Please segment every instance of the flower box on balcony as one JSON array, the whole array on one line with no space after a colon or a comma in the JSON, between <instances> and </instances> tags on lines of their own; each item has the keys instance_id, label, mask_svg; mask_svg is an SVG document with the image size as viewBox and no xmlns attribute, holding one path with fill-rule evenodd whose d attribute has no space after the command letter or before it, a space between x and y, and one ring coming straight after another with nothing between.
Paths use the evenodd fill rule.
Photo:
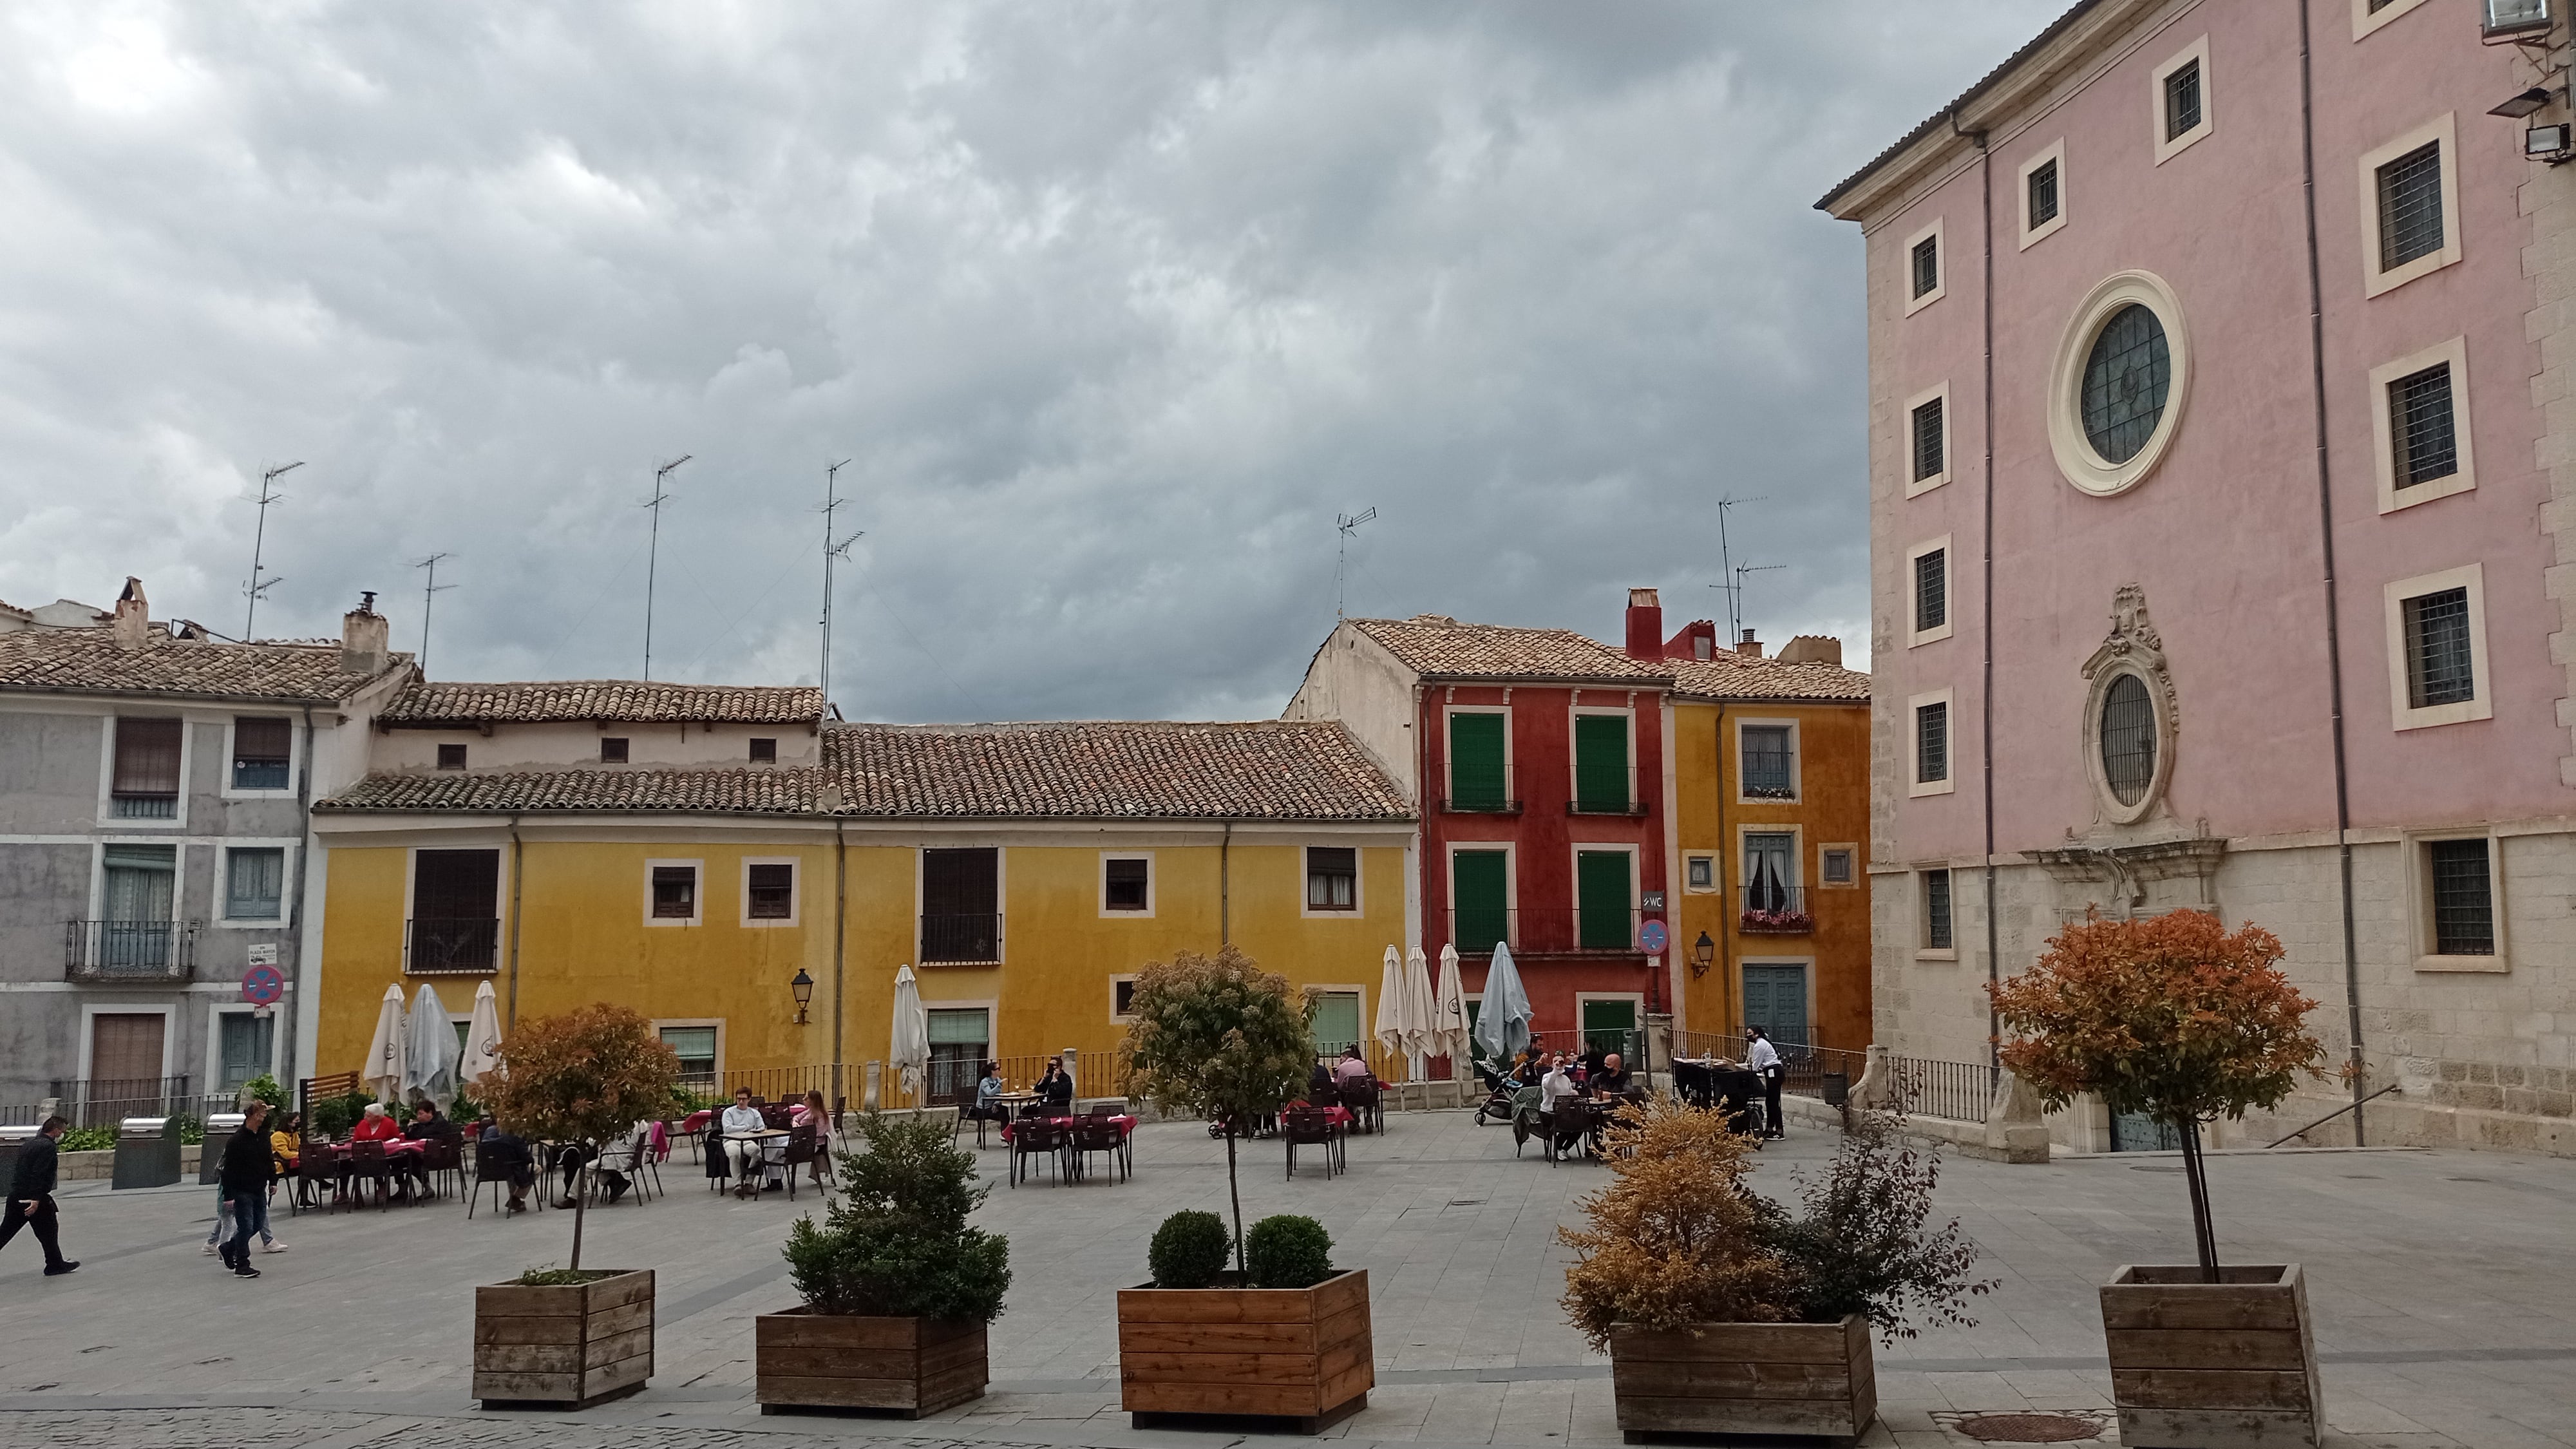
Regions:
<instances>
[{"instance_id":1,"label":"flower box on balcony","mask_svg":"<svg viewBox=\"0 0 2576 1449\"><path fill-rule=\"evenodd\" d=\"M1747 934L1804 934L1813 931L1813 918L1808 912L1797 910L1747 910L1741 915L1740 932Z\"/></svg>"}]
</instances>

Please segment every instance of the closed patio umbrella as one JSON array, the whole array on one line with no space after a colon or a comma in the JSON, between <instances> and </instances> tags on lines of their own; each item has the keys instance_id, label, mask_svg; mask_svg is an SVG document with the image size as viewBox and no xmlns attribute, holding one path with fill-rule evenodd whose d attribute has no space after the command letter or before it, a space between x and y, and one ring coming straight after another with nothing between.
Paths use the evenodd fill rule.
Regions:
<instances>
[{"instance_id":1,"label":"closed patio umbrella","mask_svg":"<svg viewBox=\"0 0 2576 1449\"><path fill-rule=\"evenodd\" d=\"M1404 998L1403 968L1399 948L1390 944L1383 952L1382 971L1373 1034L1377 1042L1391 1055L1401 1052L1405 1046L1403 1014Z\"/></svg>"},{"instance_id":2,"label":"closed patio umbrella","mask_svg":"<svg viewBox=\"0 0 2576 1449\"><path fill-rule=\"evenodd\" d=\"M1469 1028L1465 1009L1459 957L1454 945L1445 945L1441 956L1438 980L1432 999L1431 1053L1450 1057L1453 1079L1462 1080L1470 1051Z\"/></svg>"},{"instance_id":3,"label":"closed patio umbrella","mask_svg":"<svg viewBox=\"0 0 2576 1449\"><path fill-rule=\"evenodd\" d=\"M889 1060L897 1072L901 1090L919 1101L930 1058L927 1014L921 1002L914 973L908 964L900 967L896 978Z\"/></svg>"},{"instance_id":4,"label":"closed patio umbrella","mask_svg":"<svg viewBox=\"0 0 2576 1449\"><path fill-rule=\"evenodd\" d=\"M406 1022L405 1087L436 1104L443 1115L452 1104L457 1086L455 1072L459 1045L454 1027L432 985L424 983L419 987Z\"/></svg>"},{"instance_id":5,"label":"closed patio umbrella","mask_svg":"<svg viewBox=\"0 0 2576 1449\"><path fill-rule=\"evenodd\" d=\"M460 1085L475 1083L486 1075L499 1073L497 1051L501 1040L497 999L492 982L487 979L478 985L470 1020L456 1075Z\"/></svg>"},{"instance_id":6,"label":"closed patio umbrella","mask_svg":"<svg viewBox=\"0 0 2576 1449\"><path fill-rule=\"evenodd\" d=\"M1474 1035L1499 1067L1507 1066L1530 1042L1530 1006L1506 944L1495 943Z\"/></svg>"},{"instance_id":7,"label":"closed patio umbrella","mask_svg":"<svg viewBox=\"0 0 2576 1449\"><path fill-rule=\"evenodd\" d=\"M1419 945L1408 948L1404 969L1402 1026L1406 1050L1418 1057L1434 1052L1435 1018L1434 993L1425 955Z\"/></svg>"},{"instance_id":8,"label":"closed patio umbrella","mask_svg":"<svg viewBox=\"0 0 2576 1449\"><path fill-rule=\"evenodd\" d=\"M381 1003L379 1017L361 1078L366 1088L382 1102L398 1102L404 1086L407 1052L403 1000L399 985L389 983Z\"/></svg>"}]
</instances>

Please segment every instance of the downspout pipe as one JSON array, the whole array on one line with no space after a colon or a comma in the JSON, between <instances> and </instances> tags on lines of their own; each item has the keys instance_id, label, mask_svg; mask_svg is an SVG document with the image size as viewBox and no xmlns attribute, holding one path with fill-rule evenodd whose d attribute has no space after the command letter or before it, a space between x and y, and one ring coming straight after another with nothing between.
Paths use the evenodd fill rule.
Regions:
<instances>
[{"instance_id":1,"label":"downspout pipe","mask_svg":"<svg viewBox=\"0 0 2576 1449\"><path fill-rule=\"evenodd\" d=\"M2364 1121L2365 1083L2357 944L2348 759L2340 642L2339 593L2335 549L2315 176L2315 124L2309 0L2297 0L2299 13L2303 194L2310 314L2314 438L2326 630L2348 1050L2347 1063L2355 1146L2366 1145Z\"/></svg>"},{"instance_id":2,"label":"downspout pipe","mask_svg":"<svg viewBox=\"0 0 2576 1449\"><path fill-rule=\"evenodd\" d=\"M504 1026L505 1032L514 1031L520 974L520 949L521 903L523 896L523 852L519 827L521 816L513 813L509 822L511 849L511 904L508 961L508 987Z\"/></svg>"},{"instance_id":3,"label":"downspout pipe","mask_svg":"<svg viewBox=\"0 0 2576 1449\"><path fill-rule=\"evenodd\" d=\"M1233 821L1223 822L1220 853L1220 946L1230 945L1230 846Z\"/></svg>"},{"instance_id":4,"label":"downspout pipe","mask_svg":"<svg viewBox=\"0 0 2576 1449\"><path fill-rule=\"evenodd\" d=\"M1996 813L1994 787L1994 604L1995 562L1994 247L1992 161L1986 130L1961 131L1955 109L1950 116L1951 129L1971 142L1979 154L1981 194L1982 501L1980 610L1981 674L1979 704L1981 747L1980 767L1983 823L1982 906L1985 922L1988 986L1999 985L2000 971ZM1989 1091L2000 1087L2000 1024L1989 996Z\"/></svg>"},{"instance_id":5,"label":"downspout pipe","mask_svg":"<svg viewBox=\"0 0 2576 1449\"><path fill-rule=\"evenodd\" d=\"M284 1061L290 1082L302 1076L295 1023L303 1010L306 991L303 966L308 882L316 852L317 838L311 819L312 774L314 769L315 725L311 706L302 708L302 765L298 780L298 817L303 827L303 845L296 875L292 905L292 930L288 932L292 963L285 968L292 987L292 1001L283 1002L280 1013L282 1042L276 1055Z\"/></svg>"},{"instance_id":6,"label":"downspout pipe","mask_svg":"<svg viewBox=\"0 0 2576 1449\"><path fill-rule=\"evenodd\" d=\"M845 1109L844 1078L844 1035L846 1016L844 1001L846 894L846 838L843 819L834 817L835 903L833 953L832 1102L836 1116Z\"/></svg>"},{"instance_id":7,"label":"downspout pipe","mask_svg":"<svg viewBox=\"0 0 2576 1449\"><path fill-rule=\"evenodd\" d=\"M1739 856L1727 831L1727 803L1732 789L1727 772L1727 701L1719 701L1716 720L1717 827L1719 854L1714 875L1721 897L1718 935L1720 962L1721 1031L1733 1034L1743 1026L1735 991L1732 950L1741 916L1734 903L1737 898L1728 883L1729 867Z\"/></svg>"}]
</instances>

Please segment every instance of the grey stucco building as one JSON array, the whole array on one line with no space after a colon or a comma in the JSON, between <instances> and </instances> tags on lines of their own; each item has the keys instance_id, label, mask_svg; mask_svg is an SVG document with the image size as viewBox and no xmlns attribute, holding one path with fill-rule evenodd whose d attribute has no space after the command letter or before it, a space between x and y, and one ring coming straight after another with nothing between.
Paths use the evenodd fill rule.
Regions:
<instances>
[{"instance_id":1,"label":"grey stucco building","mask_svg":"<svg viewBox=\"0 0 2576 1449\"><path fill-rule=\"evenodd\" d=\"M230 1090L256 1074L290 1075L305 1004L293 989L321 945L307 921L311 802L363 777L373 715L417 675L408 656L388 650L386 621L365 602L345 617L342 641L223 643L193 624L152 622L140 583L130 579L116 606L77 623L78 609L0 610L0 630L0 1112L57 1097L88 1121ZM266 1012L244 1000L243 977L256 962L274 964L287 983L285 1001Z\"/></svg>"}]
</instances>

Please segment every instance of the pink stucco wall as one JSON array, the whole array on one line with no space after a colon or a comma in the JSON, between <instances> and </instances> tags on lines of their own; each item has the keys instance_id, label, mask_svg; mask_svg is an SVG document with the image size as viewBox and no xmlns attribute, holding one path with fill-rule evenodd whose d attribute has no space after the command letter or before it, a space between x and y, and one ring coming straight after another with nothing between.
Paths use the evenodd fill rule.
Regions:
<instances>
[{"instance_id":1,"label":"pink stucco wall","mask_svg":"<svg viewBox=\"0 0 2576 1449\"><path fill-rule=\"evenodd\" d=\"M2116 60L1993 130L1995 728L1997 848L2006 853L2052 845L2095 818L2081 726L2087 687L2078 670L2106 632L2113 589L2142 584L2178 688L2180 726L2168 819L2237 838L2332 829L2335 815L2302 178L2298 8L2213 1L2168 7ZM2522 274L2521 124L2484 113L2519 88L2508 49L2480 46L2473 5L2432 0L2357 42L2344 0L2312 0L2318 229L2334 525L2354 824L2412 826L2564 814L2576 797L2558 778L2568 732L2555 716L2567 676L2549 657L2558 606L2544 595L2535 349L2524 337L2533 290ZM1969 159L1903 206L1869 216L1874 554L1879 600L1874 666L1888 739L1905 740L1907 696L1952 687L1955 794L1908 800L1902 762L1882 829L1896 861L1975 856L1982 844L1979 720L1982 514L1980 169ZM2056 468L2046 425L2049 367L2071 311L2104 276L2133 267L2160 274L2179 296L2194 353L2188 398L2172 448L2145 482L2113 499L2078 492ZM2392 729L2383 587L2389 581L2482 562L2493 719L2405 731ZM2380 516L2367 374L2374 366L2464 334L2476 489ZM2358 177L2362 154L2448 111L2456 116L2461 262L2367 299ZM2205 33L2213 135L2154 165L2151 71ZM1908 649L1903 571L1909 545L1950 534L1953 637ZM1953 483L1906 499L1904 399L1948 381ZM2065 227L2025 250L2017 247L2020 163L2063 139ZM1938 216L1950 257L1945 297L1907 317L1901 283L1905 240Z\"/></svg>"}]
</instances>

